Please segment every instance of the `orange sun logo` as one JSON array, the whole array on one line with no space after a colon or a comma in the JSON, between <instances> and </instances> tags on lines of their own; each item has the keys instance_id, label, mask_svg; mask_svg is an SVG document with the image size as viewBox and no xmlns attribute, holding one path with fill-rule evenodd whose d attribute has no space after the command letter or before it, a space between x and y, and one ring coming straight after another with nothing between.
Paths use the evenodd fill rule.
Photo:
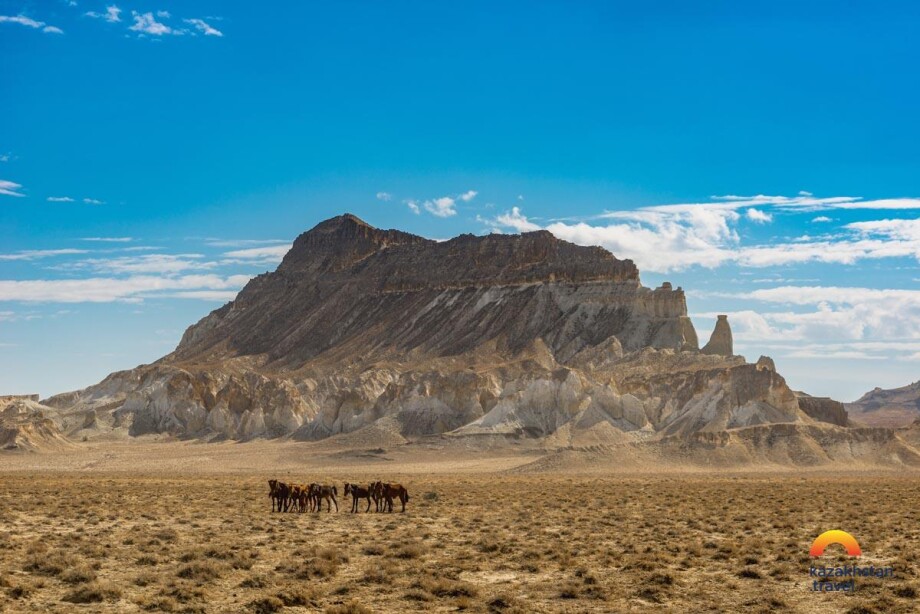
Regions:
<instances>
[{"instance_id":1,"label":"orange sun logo","mask_svg":"<svg viewBox=\"0 0 920 614\"><path fill-rule=\"evenodd\" d=\"M827 547L832 544L841 544L846 550L847 555L857 557L861 555L861 547L852 535L842 530L831 530L823 533L816 538L812 544L809 553L811 557L819 557L823 555Z\"/></svg>"}]
</instances>

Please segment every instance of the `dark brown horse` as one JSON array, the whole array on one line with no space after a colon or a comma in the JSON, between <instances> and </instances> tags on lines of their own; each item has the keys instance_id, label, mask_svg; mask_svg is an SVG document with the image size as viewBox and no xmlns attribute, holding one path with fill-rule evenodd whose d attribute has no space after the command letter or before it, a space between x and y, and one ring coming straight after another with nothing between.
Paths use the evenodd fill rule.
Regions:
<instances>
[{"instance_id":1,"label":"dark brown horse","mask_svg":"<svg viewBox=\"0 0 920 614\"><path fill-rule=\"evenodd\" d=\"M402 505L401 512L405 512L405 506L409 499L409 495L406 488L400 484L392 483L384 483L382 485L381 492L384 499L387 510L392 513L393 511L393 499L399 499Z\"/></svg>"},{"instance_id":2,"label":"dark brown horse","mask_svg":"<svg viewBox=\"0 0 920 614\"><path fill-rule=\"evenodd\" d=\"M269 497L272 499L272 512L282 512L287 511L289 503L289 499L291 492L291 488L286 484L273 479L268 481L270 489Z\"/></svg>"},{"instance_id":3,"label":"dark brown horse","mask_svg":"<svg viewBox=\"0 0 920 614\"><path fill-rule=\"evenodd\" d=\"M371 501L370 489L361 487L355 484L345 483L344 493L346 497L351 495L353 499L352 506L352 513L357 513L359 500L363 499L367 499L367 505L366 512L368 512L370 507Z\"/></svg>"},{"instance_id":4,"label":"dark brown horse","mask_svg":"<svg viewBox=\"0 0 920 614\"><path fill-rule=\"evenodd\" d=\"M338 509L336 497L337 493L337 489L335 485L326 485L312 484L310 488L310 494L316 504L316 510L317 512L321 511L322 502L324 499L327 503L327 512L331 512L332 503L334 504L337 512Z\"/></svg>"}]
</instances>

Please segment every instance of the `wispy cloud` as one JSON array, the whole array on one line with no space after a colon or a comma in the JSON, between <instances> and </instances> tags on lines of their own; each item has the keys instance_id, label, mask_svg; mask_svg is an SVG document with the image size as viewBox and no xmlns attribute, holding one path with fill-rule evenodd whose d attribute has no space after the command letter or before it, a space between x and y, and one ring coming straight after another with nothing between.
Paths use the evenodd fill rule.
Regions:
<instances>
[{"instance_id":1,"label":"wispy cloud","mask_svg":"<svg viewBox=\"0 0 920 614\"><path fill-rule=\"evenodd\" d=\"M84 237L79 240L93 242L127 243L133 241L133 237Z\"/></svg>"},{"instance_id":2,"label":"wispy cloud","mask_svg":"<svg viewBox=\"0 0 920 614\"><path fill-rule=\"evenodd\" d=\"M423 200L412 199L408 199L404 201L410 210L417 215L420 214L423 209L434 216L445 218L457 215L456 205L458 200L466 203L471 201L477 196L478 192L474 190L469 190L459 194Z\"/></svg>"},{"instance_id":3,"label":"wispy cloud","mask_svg":"<svg viewBox=\"0 0 920 614\"><path fill-rule=\"evenodd\" d=\"M188 298L204 300L223 300L237 291L251 278L246 275L233 275L226 277L210 274L206 275L189 275L170 277L142 275L123 278L108 278L102 277L73 280L32 280L24 281L0 280L0 301L73 303L88 302L96 303L115 302L140 302L149 298ZM214 295L212 291L223 291L221 295Z\"/></svg>"},{"instance_id":4,"label":"wispy cloud","mask_svg":"<svg viewBox=\"0 0 920 614\"><path fill-rule=\"evenodd\" d=\"M757 223L770 223L774 217L770 214L754 208L749 208L745 214L748 219Z\"/></svg>"},{"instance_id":5,"label":"wispy cloud","mask_svg":"<svg viewBox=\"0 0 920 614\"><path fill-rule=\"evenodd\" d=\"M280 263L284 256L291 248L291 243L286 243L279 245L273 245L228 251L223 254L224 258L221 262L223 264L232 264L263 265L269 266Z\"/></svg>"},{"instance_id":6,"label":"wispy cloud","mask_svg":"<svg viewBox=\"0 0 920 614\"><path fill-rule=\"evenodd\" d=\"M53 268L57 270L74 271L89 271L93 273L110 274L176 274L196 270L206 270L215 268L218 263L206 260L202 254L145 254L143 255L119 256L108 258L90 258L64 263Z\"/></svg>"},{"instance_id":7,"label":"wispy cloud","mask_svg":"<svg viewBox=\"0 0 920 614\"><path fill-rule=\"evenodd\" d=\"M210 25L201 19L195 18L190 19L184 19L183 21L188 24L193 25L195 28L206 36L212 36L223 37L223 33Z\"/></svg>"},{"instance_id":8,"label":"wispy cloud","mask_svg":"<svg viewBox=\"0 0 920 614\"><path fill-rule=\"evenodd\" d=\"M69 255L86 254L89 250L73 249L68 248L66 249L35 250L26 250L10 253L0 254L0 261L29 261L52 257Z\"/></svg>"},{"instance_id":9,"label":"wispy cloud","mask_svg":"<svg viewBox=\"0 0 920 614\"><path fill-rule=\"evenodd\" d=\"M280 239L229 239L207 238L203 240L207 245L215 247L233 247L262 246L283 243L290 246L291 241Z\"/></svg>"},{"instance_id":10,"label":"wispy cloud","mask_svg":"<svg viewBox=\"0 0 920 614\"><path fill-rule=\"evenodd\" d=\"M430 213L438 217L448 217L456 215L457 212L455 208L456 200L451 197L442 197L431 200L428 200L423 203L423 207Z\"/></svg>"},{"instance_id":11,"label":"wispy cloud","mask_svg":"<svg viewBox=\"0 0 920 614\"><path fill-rule=\"evenodd\" d=\"M49 202L74 202L73 198L66 196L62 196L58 197L52 196L45 199Z\"/></svg>"},{"instance_id":12,"label":"wispy cloud","mask_svg":"<svg viewBox=\"0 0 920 614\"><path fill-rule=\"evenodd\" d=\"M82 199L85 204L89 204L96 205L104 204L104 201L92 198L84 198Z\"/></svg>"},{"instance_id":13,"label":"wispy cloud","mask_svg":"<svg viewBox=\"0 0 920 614\"><path fill-rule=\"evenodd\" d=\"M0 194L5 195L19 197L24 197L25 195L18 191L24 187L20 184L11 181L5 180L0 180Z\"/></svg>"},{"instance_id":14,"label":"wispy cloud","mask_svg":"<svg viewBox=\"0 0 920 614\"><path fill-rule=\"evenodd\" d=\"M388 201L392 200L392 195L389 193L381 191L376 193L376 198L379 200L384 201Z\"/></svg>"},{"instance_id":15,"label":"wispy cloud","mask_svg":"<svg viewBox=\"0 0 920 614\"><path fill-rule=\"evenodd\" d=\"M818 216L810 220L814 223L825 223L830 222L833 220L829 217L825 216Z\"/></svg>"},{"instance_id":16,"label":"wispy cloud","mask_svg":"<svg viewBox=\"0 0 920 614\"><path fill-rule=\"evenodd\" d=\"M651 206L603 213L593 219L607 222L574 222L559 221L542 225L528 219L520 208L516 207L485 222L492 231L511 229L528 232L543 227L558 237L578 244L603 246L618 256L635 260L641 269L656 272L668 272L696 266L712 268L731 263L749 267L761 267L810 262L852 264L861 260L900 257L920 258L920 221L899 219L847 224L840 232L815 238L807 236L745 246L736 229L744 210L744 219L764 223L773 219L773 214L762 210L769 207L780 211L793 211L800 205L810 207L820 200L826 206L870 205L869 209L920 207L920 199L892 199L864 201L854 197L837 197L818 199L813 196L779 197L745 197L728 195L717 197L715 202ZM759 208L750 207L756 200Z\"/></svg>"},{"instance_id":17,"label":"wispy cloud","mask_svg":"<svg viewBox=\"0 0 920 614\"><path fill-rule=\"evenodd\" d=\"M166 24L157 21L152 12L140 13L136 11L132 11L133 25L129 27L129 30L144 34L155 36L172 35L180 35L185 32L182 30L175 30Z\"/></svg>"},{"instance_id":18,"label":"wispy cloud","mask_svg":"<svg viewBox=\"0 0 920 614\"><path fill-rule=\"evenodd\" d=\"M115 23L121 21L120 17L121 9L115 5L106 6L106 11L103 13L92 11L85 13L86 16L99 19L102 19L110 23Z\"/></svg>"},{"instance_id":19,"label":"wispy cloud","mask_svg":"<svg viewBox=\"0 0 920 614\"><path fill-rule=\"evenodd\" d=\"M63 30L57 27L49 25L44 22L35 20L24 16L23 15L11 16L0 15L0 23L10 23L22 25L34 29L40 29L43 33L63 34Z\"/></svg>"}]
</instances>

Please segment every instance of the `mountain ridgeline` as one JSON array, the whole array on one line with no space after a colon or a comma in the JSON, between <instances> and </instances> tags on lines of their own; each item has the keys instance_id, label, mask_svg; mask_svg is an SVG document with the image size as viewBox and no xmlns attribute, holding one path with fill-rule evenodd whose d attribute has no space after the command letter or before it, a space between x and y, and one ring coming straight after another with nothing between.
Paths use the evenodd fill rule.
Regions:
<instances>
[{"instance_id":1,"label":"mountain ridgeline","mask_svg":"<svg viewBox=\"0 0 920 614\"><path fill-rule=\"evenodd\" d=\"M884 436L849 427L846 412L834 401L793 392L766 356L753 365L733 354L731 328L722 315L702 352L680 287L644 288L635 265L600 248L574 245L543 231L512 235L462 235L446 241L434 241L396 230L380 230L348 214L324 221L298 237L276 270L253 278L236 298L186 330L176 350L154 363L112 374L97 385L43 401L56 410L59 427L71 437L139 436L156 432L207 439L290 438L312 441L332 437L378 445L399 445L423 439L476 442L530 441L556 451L603 448L670 449L678 443L700 450L715 446L730 447L737 462L753 462L765 454L772 463L813 464L857 456L853 446L822 446L831 430L840 441L855 437L873 441ZM775 458L746 429L770 429L782 424L785 450ZM920 457L908 443L886 440L886 458L909 464Z\"/></svg>"}]
</instances>

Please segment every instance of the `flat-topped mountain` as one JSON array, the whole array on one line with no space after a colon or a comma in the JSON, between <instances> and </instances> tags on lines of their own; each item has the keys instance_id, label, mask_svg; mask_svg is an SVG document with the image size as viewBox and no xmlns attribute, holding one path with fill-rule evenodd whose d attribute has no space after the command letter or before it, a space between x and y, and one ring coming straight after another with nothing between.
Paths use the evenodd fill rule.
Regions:
<instances>
[{"instance_id":1,"label":"flat-topped mountain","mask_svg":"<svg viewBox=\"0 0 920 614\"><path fill-rule=\"evenodd\" d=\"M379 230L348 214L325 221L298 237L276 271L252 279L234 301L209 315L186 332L171 360L254 356L295 369L327 352L340 357L381 358L417 350L417 355L437 357L462 354L493 340L514 353L541 338L555 353L571 353L616 335L627 350L647 347L696 348L697 338L687 316L683 292L666 287L654 292L640 286L636 265L597 247L581 247L558 239L544 231L516 235L460 236L442 243L395 230Z\"/></svg>"},{"instance_id":2,"label":"flat-topped mountain","mask_svg":"<svg viewBox=\"0 0 920 614\"><path fill-rule=\"evenodd\" d=\"M684 292L667 282L655 290L642 286L636 266L599 247L575 246L544 231L514 235L462 236L437 242L397 230L380 230L348 214L324 221L298 237L276 270L253 278L235 299L188 328L176 350L152 364L113 374L95 386L44 401L59 410L58 423L72 438L160 433L207 438L289 437L308 440L331 437L371 445L393 445L435 435L453 441L497 442L529 439L555 450L599 446L674 446L680 440L693 447L747 445L771 445L772 437L714 437L701 435L786 425L782 440L809 451L808 463L825 462L872 447L841 445L814 456L830 440L886 441L886 459L920 459L907 444L846 428L846 412L834 401L793 392L766 356L753 365L733 354L730 324L721 315L704 352L689 317ZM842 434L830 438L825 430L839 429Z\"/></svg>"}]
</instances>

